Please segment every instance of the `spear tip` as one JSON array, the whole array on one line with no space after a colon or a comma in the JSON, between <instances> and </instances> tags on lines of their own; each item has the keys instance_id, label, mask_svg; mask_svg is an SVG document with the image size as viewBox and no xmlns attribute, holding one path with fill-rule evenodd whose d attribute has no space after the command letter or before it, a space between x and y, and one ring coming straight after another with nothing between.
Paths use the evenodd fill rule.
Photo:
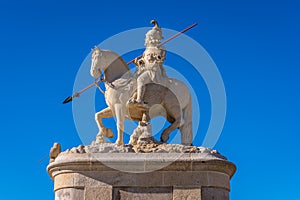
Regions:
<instances>
[{"instance_id":1,"label":"spear tip","mask_svg":"<svg viewBox=\"0 0 300 200\"><path fill-rule=\"evenodd\" d=\"M63 104L65 104L71 102L73 98L74 97L70 96L66 98L62 103Z\"/></svg>"}]
</instances>

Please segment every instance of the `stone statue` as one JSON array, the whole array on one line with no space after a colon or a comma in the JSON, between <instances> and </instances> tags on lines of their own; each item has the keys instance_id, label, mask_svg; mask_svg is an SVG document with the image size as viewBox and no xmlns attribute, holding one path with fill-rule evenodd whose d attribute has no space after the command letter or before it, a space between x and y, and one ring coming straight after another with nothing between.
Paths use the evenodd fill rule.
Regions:
<instances>
[{"instance_id":1,"label":"stone statue","mask_svg":"<svg viewBox=\"0 0 300 200\"><path fill-rule=\"evenodd\" d=\"M162 65L165 58L165 51L163 47L158 45L161 38L161 32L156 22L154 28L147 33L145 42L146 48L143 58L138 62L138 78L131 73L129 67L121 57L114 52L107 50L102 50L96 46L92 51L92 60L90 74L97 80L104 73L104 80L106 88L105 97L108 107L97 113L95 117L99 130L96 141L96 143L100 143L105 142L105 137L113 137L112 129L104 127L102 120L104 118L110 118L116 115L118 136L116 143L120 145L124 144L123 140L124 122L125 118L131 120L142 121L142 117L144 113L151 118L162 115L172 124L164 130L161 135L161 142L167 142L170 133L179 127L181 134L181 143L185 145L191 145L192 141L192 105L190 92L186 85L180 81L173 78L166 78ZM141 102L142 100L147 104L128 104L129 99L135 99L134 93L136 95L136 99ZM137 87L140 91L136 92Z\"/></svg>"},{"instance_id":2,"label":"stone statue","mask_svg":"<svg viewBox=\"0 0 300 200\"><path fill-rule=\"evenodd\" d=\"M145 85L149 83L155 83L165 85L167 80L166 74L163 65L165 59L166 51L164 47L159 45L162 38L163 40L161 29L156 21L152 19L151 23L155 25L151 30L147 32L145 42L146 50L145 50L141 59L134 62L138 68L137 89L137 95L136 99L131 99L129 103L134 103L143 104L143 97L145 90Z\"/></svg>"},{"instance_id":3,"label":"stone statue","mask_svg":"<svg viewBox=\"0 0 300 200\"><path fill-rule=\"evenodd\" d=\"M163 65L166 52L162 44L166 43L169 39L161 43L162 33L156 21L151 22L155 25L146 35L145 44L146 48L141 59L135 61L137 68L137 75L130 70L128 66L118 54L109 50L103 50L97 47L92 50L92 60L90 73L95 79L95 83L67 98L64 102L69 102L74 97L78 97L84 91L100 82L105 82L105 91L101 90L104 94L108 107L95 114L95 118L99 131L95 141L88 145L80 145L61 152L61 145L55 142L50 151L50 162L46 169L54 183L55 200L62 200L103 199L108 200L141 199L145 200L176 199L229 200L230 180L236 170L236 166L215 150L203 147L190 146L193 138L192 127L192 103L190 91L181 81L166 76ZM152 135L151 119L157 116L164 116L171 124L161 133L161 142L156 141ZM116 115L116 121L118 136L115 144L105 142L105 137L113 137L113 132L104 126L102 118L110 118ZM130 138L129 145L123 145L124 119L134 120L139 122ZM177 128L181 131L181 144L166 144L170 133ZM133 99L136 102L130 103L129 99ZM195 25L183 30L182 33Z\"/></svg>"},{"instance_id":4,"label":"stone statue","mask_svg":"<svg viewBox=\"0 0 300 200\"><path fill-rule=\"evenodd\" d=\"M152 135L152 128L150 123L149 123L147 118L148 118L146 114L144 112L142 119L139 123L137 128L134 131L130 138L129 144L133 145L140 144L146 144L153 143L154 141Z\"/></svg>"},{"instance_id":5,"label":"stone statue","mask_svg":"<svg viewBox=\"0 0 300 200\"><path fill-rule=\"evenodd\" d=\"M49 157L50 155L50 163L55 161L56 157L60 154L58 153L61 153L61 145L59 143L55 143L54 143L52 148L51 146Z\"/></svg>"}]
</instances>

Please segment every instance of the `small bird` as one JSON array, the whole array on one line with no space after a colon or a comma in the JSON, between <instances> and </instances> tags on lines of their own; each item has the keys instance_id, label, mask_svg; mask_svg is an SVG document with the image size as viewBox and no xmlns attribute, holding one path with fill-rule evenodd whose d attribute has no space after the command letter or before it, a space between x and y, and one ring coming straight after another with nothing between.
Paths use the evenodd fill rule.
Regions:
<instances>
[{"instance_id":1,"label":"small bird","mask_svg":"<svg viewBox=\"0 0 300 200\"><path fill-rule=\"evenodd\" d=\"M59 154L61 151L61 145L59 143L54 143L52 148L51 146L49 157L50 155L50 163L54 162L56 158Z\"/></svg>"}]
</instances>

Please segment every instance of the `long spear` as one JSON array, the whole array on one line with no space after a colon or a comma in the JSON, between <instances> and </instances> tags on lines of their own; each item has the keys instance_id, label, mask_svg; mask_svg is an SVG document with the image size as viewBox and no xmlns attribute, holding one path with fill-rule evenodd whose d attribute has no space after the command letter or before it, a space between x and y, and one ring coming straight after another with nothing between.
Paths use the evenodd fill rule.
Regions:
<instances>
[{"instance_id":1,"label":"long spear","mask_svg":"<svg viewBox=\"0 0 300 200\"><path fill-rule=\"evenodd\" d=\"M75 92L73 96L70 96L66 98L63 102L63 104L65 104L70 102L74 99L72 98L78 97L83 93L94 86L95 86L102 81L103 81L103 79L99 79L99 80L92 84L91 84L85 88L77 92ZM198 25L199 24L195 23L193 24L179 32L173 36L167 39L158 45L161 46L177 37L182 34L189 30ZM139 56L132 60L127 63L128 65L134 62L136 58L138 59L142 58L142 55Z\"/></svg>"}]
</instances>

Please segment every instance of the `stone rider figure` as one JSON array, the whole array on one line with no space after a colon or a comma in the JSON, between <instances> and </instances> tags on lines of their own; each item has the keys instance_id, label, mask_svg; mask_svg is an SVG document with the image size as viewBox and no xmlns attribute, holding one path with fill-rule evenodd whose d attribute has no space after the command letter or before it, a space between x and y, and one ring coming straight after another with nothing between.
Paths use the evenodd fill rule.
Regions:
<instances>
[{"instance_id":1,"label":"stone rider figure","mask_svg":"<svg viewBox=\"0 0 300 200\"><path fill-rule=\"evenodd\" d=\"M138 68L137 75L137 98L133 100L132 104L133 103L143 104L143 98L145 90L145 85L149 83L165 84L167 77L163 65L165 58L166 50L160 43L161 39L163 39L161 29L156 21L152 19L151 23L155 25L151 30L147 32L145 42L146 49L143 54L142 58L138 60L136 58L135 63Z\"/></svg>"}]
</instances>

